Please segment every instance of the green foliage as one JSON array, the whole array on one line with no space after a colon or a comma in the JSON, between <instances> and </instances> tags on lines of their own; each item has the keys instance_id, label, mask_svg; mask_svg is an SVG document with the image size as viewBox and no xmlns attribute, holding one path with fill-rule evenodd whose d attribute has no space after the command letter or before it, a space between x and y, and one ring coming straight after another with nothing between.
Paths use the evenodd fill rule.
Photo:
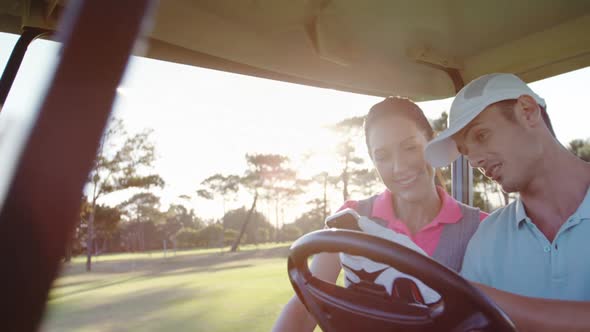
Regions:
<instances>
[{"instance_id":1,"label":"green foliage","mask_svg":"<svg viewBox=\"0 0 590 332\"><path fill-rule=\"evenodd\" d=\"M186 227L179 230L176 236L177 245L181 248L195 248L199 247L203 248L220 246L222 244L221 240L227 234L230 238L238 232L234 230L224 232L222 225L218 223L213 223L203 228L198 230Z\"/></svg>"},{"instance_id":2,"label":"green foliage","mask_svg":"<svg viewBox=\"0 0 590 332\"><path fill-rule=\"evenodd\" d=\"M246 237L244 243L259 243L267 240L267 237L261 238L257 236L268 234L273 230L272 226L264 215L257 211L253 211L252 215L245 231ZM232 210L227 212L223 219L223 224L226 230L228 229L232 229L238 232L240 231L249 211L244 207L241 208ZM260 233L260 230L266 230L265 233Z\"/></svg>"},{"instance_id":3,"label":"green foliage","mask_svg":"<svg viewBox=\"0 0 590 332\"><path fill-rule=\"evenodd\" d=\"M435 133L443 132L446 128L447 130L448 114L445 112L443 112L440 117L431 121L431 125Z\"/></svg>"},{"instance_id":4,"label":"green foliage","mask_svg":"<svg viewBox=\"0 0 590 332\"><path fill-rule=\"evenodd\" d=\"M294 180L295 176L295 172L287 167L289 162L289 158L285 156L276 154L247 154L245 157L249 168L241 180L241 184L250 189L259 190L259 189L268 190L274 188L280 182Z\"/></svg>"},{"instance_id":5,"label":"green foliage","mask_svg":"<svg viewBox=\"0 0 590 332\"><path fill-rule=\"evenodd\" d=\"M218 223L213 223L198 231L197 242L197 246L202 247L207 247L220 246L223 234L224 234L224 230L222 225Z\"/></svg>"},{"instance_id":6,"label":"green foliage","mask_svg":"<svg viewBox=\"0 0 590 332\"><path fill-rule=\"evenodd\" d=\"M362 169L356 169L351 172L351 182L352 186L351 195L358 193L360 199L361 198L369 197L380 191L376 188L382 187L382 183L377 174L376 170L372 169L364 168Z\"/></svg>"},{"instance_id":7,"label":"green foliage","mask_svg":"<svg viewBox=\"0 0 590 332\"><path fill-rule=\"evenodd\" d=\"M197 247L199 239L199 232L192 228L181 228L176 235L177 246L180 248L193 248Z\"/></svg>"},{"instance_id":8,"label":"green foliage","mask_svg":"<svg viewBox=\"0 0 590 332\"><path fill-rule=\"evenodd\" d=\"M584 139L574 139L576 140L572 140L569 144L568 149L570 151L583 160L587 162L590 162L590 139L582 140Z\"/></svg>"},{"instance_id":9,"label":"green foliage","mask_svg":"<svg viewBox=\"0 0 590 332\"><path fill-rule=\"evenodd\" d=\"M265 243L271 241L271 229L269 228L258 228L257 231L257 239L256 237L257 242L255 243Z\"/></svg>"},{"instance_id":10,"label":"green foliage","mask_svg":"<svg viewBox=\"0 0 590 332\"><path fill-rule=\"evenodd\" d=\"M214 199L218 195L222 197L225 201L229 196L238 192L239 188L240 181L240 177L236 175L231 175L225 176L221 174L214 174L206 179L201 183L202 189L197 190L197 194L202 197L206 199Z\"/></svg>"},{"instance_id":11,"label":"green foliage","mask_svg":"<svg viewBox=\"0 0 590 332\"><path fill-rule=\"evenodd\" d=\"M127 247L135 251L143 251L147 249L160 248L162 240L167 238L162 229L156 227L166 223L165 214L159 211L160 198L151 193L147 192L143 192L134 195L129 199L117 206L122 212L127 224L124 230L124 235L123 239Z\"/></svg>"},{"instance_id":12,"label":"green foliage","mask_svg":"<svg viewBox=\"0 0 590 332\"><path fill-rule=\"evenodd\" d=\"M147 250L158 250L162 249L164 236L163 232L152 221L142 221L138 222L132 222L124 223L121 228L121 241L125 250L135 252L143 252Z\"/></svg>"},{"instance_id":13,"label":"green foliage","mask_svg":"<svg viewBox=\"0 0 590 332\"><path fill-rule=\"evenodd\" d=\"M297 184L296 172L289 167L289 158L285 156L276 154L248 154L245 156L249 168L241 179L241 185L253 193L255 198L251 209L254 209L256 200L260 197L268 200L274 203L276 212L275 217L276 228L278 229L279 220L278 215L279 205L285 200L289 200L302 193L302 189ZM257 236L256 225L252 227L246 224L250 222L246 212L243 222L245 231L249 230L246 241L247 243L258 242L259 240ZM241 240L242 233L240 233L236 241L236 245L232 246L233 251Z\"/></svg>"},{"instance_id":14,"label":"green foliage","mask_svg":"<svg viewBox=\"0 0 590 332\"><path fill-rule=\"evenodd\" d=\"M164 180L158 174L146 174L153 166L155 159L155 148L150 138L152 131L148 130L129 137L120 119L114 119L109 124L101 140L93 166L89 174L86 189L89 194L87 207L83 206L82 210L89 209L89 215L87 219L87 253L87 270L90 271L95 227L94 226L95 212L97 202L101 197L111 193L130 188L164 187ZM142 248L145 243L142 239Z\"/></svg>"},{"instance_id":15,"label":"green foliage","mask_svg":"<svg viewBox=\"0 0 590 332\"><path fill-rule=\"evenodd\" d=\"M116 240L119 233L119 227L121 219L121 213L119 209L115 207L111 207L103 205L96 205L94 211L94 233L92 243L92 248L99 244L102 246L101 251L107 251L110 249L120 249ZM72 240L72 249L74 254L80 253L87 244L88 238L88 222L92 208L84 198L80 215L80 221L74 232Z\"/></svg>"},{"instance_id":16,"label":"green foliage","mask_svg":"<svg viewBox=\"0 0 590 332\"><path fill-rule=\"evenodd\" d=\"M318 205L310 210L304 213L298 218L297 218L293 224L297 226L301 230L302 234L306 234L313 231L319 230L324 228L323 206L321 205L321 201L317 200L319 201L315 201Z\"/></svg>"},{"instance_id":17,"label":"green foliage","mask_svg":"<svg viewBox=\"0 0 590 332\"><path fill-rule=\"evenodd\" d=\"M363 168L362 165L366 163L366 158L360 155L357 150L357 146L361 140L363 129L364 117L351 117L343 120L330 127L340 138L336 149L341 171L338 175L338 183L341 184L343 200L348 200L351 190L350 186L353 185L354 178L358 173L356 172ZM361 187L366 188L364 184ZM357 183L362 182L360 179Z\"/></svg>"},{"instance_id":18,"label":"green foliage","mask_svg":"<svg viewBox=\"0 0 590 332\"><path fill-rule=\"evenodd\" d=\"M176 204L171 204L168 209L164 214L165 222L159 225L164 237L164 240L176 241L176 237L178 233L181 229L186 228L198 229L202 227L202 221L195 217L193 211L188 212L184 206Z\"/></svg>"},{"instance_id":19,"label":"green foliage","mask_svg":"<svg viewBox=\"0 0 590 332\"><path fill-rule=\"evenodd\" d=\"M224 232L224 245L230 245L234 243L234 242L237 238L239 233L237 230L231 229L225 229Z\"/></svg>"},{"instance_id":20,"label":"green foliage","mask_svg":"<svg viewBox=\"0 0 590 332\"><path fill-rule=\"evenodd\" d=\"M141 172L151 168L155 159L155 147L151 141L150 136L152 132L150 129L130 137L128 137L121 120L113 120L104 135L98 150L96 161L89 175L88 185L92 190L92 194L90 198L93 201L104 195L117 191L133 187L140 188L148 188L153 186L160 187L164 187L164 182L160 176L153 174L146 175ZM116 142L123 140L123 144L117 145Z\"/></svg>"},{"instance_id":21,"label":"green foliage","mask_svg":"<svg viewBox=\"0 0 590 332\"><path fill-rule=\"evenodd\" d=\"M149 192L142 192L134 195L129 199L118 205L118 207L126 218L127 221L145 222L148 221L155 223L161 222L164 216L159 210L160 202L160 198Z\"/></svg>"},{"instance_id":22,"label":"green foliage","mask_svg":"<svg viewBox=\"0 0 590 332\"><path fill-rule=\"evenodd\" d=\"M293 224L285 224L281 230L283 240L292 241L293 241L300 237L303 233L301 229L295 225Z\"/></svg>"},{"instance_id":23,"label":"green foliage","mask_svg":"<svg viewBox=\"0 0 590 332\"><path fill-rule=\"evenodd\" d=\"M95 209L95 229L97 237L106 238L112 238L118 228L119 223L121 219L121 211L115 207L110 207L102 205L97 205Z\"/></svg>"}]
</instances>

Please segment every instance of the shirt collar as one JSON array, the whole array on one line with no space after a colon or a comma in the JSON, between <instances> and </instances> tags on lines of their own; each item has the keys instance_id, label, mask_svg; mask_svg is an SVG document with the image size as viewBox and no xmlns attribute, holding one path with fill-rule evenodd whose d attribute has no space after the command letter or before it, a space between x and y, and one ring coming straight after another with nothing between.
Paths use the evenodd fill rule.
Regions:
<instances>
[{"instance_id":1,"label":"shirt collar","mask_svg":"<svg viewBox=\"0 0 590 332\"><path fill-rule=\"evenodd\" d=\"M515 204L515 220L516 226L520 226L523 222L525 222L528 217L526 214L526 211L520 197L517 197Z\"/></svg>"},{"instance_id":2,"label":"shirt collar","mask_svg":"<svg viewBox=\"0 0 590 332\"><path fill-rule=\"evenodd\" d=\"M581 219L590 219L590 186L589 186L586 193L585 197L577 211L578 214Z\"/></svg>"},{"instance_id":3,"label":"shirt collar","mask_svg":"<svg viewBox=\"0 0 590 332\"><path fill-rule=\"evenodd\" d=\"M452 197L441 187L437 185L437 190L438 194L442 201L441 208L438 214L435 218L432 223L434 225L442 223L446 224L450 224L458 222L463 217L461 209L457 201Z\"/></svg>"},{"instance_id":4,"label":"shirt collar","mask_svg":"<svg viewBox=\"0 0 590 332\"><path fill-rule=\"evenodd\" d=\"M383 220L389 222L396 219L393 209L392 195L389 190L385 190L385 191L377 196L374 200L371 215L371 217L378 218Z\"/></svg>"},{"instance_id":5,"label":"shirt collar","mask_svg":"<svg viewBox=\"0 0 590 332\"><path fill-rule=\"evenodd\" d=\"M580 219L590 219L590 186L589 186L586 193L585 197L580 205L574 214L577 214ZM515 221L517 226L521 226L522 222L526 221L528 217L526 214L525 208L519 196L516 200L516 210L515 215L516 219Z\"/></svg>"},{"instance_id":6,"label":"shirt collar","mask_svg":"<svg viewBox=\"0 0 590 332\"><path fill-rule=\"evenodd\" d=\"M435 226L439 224L450 224L458 222L463 217L461 209L457 201L450 196L442 187L437 186L437 192L442 201L441 208L438 214L431 223L429 223L427 227ZM392 198L392 193L387 189L375 199L373 206L371 217L378 218L390 222L399 221L394 212Z\"/></svg>"}]
</instances>

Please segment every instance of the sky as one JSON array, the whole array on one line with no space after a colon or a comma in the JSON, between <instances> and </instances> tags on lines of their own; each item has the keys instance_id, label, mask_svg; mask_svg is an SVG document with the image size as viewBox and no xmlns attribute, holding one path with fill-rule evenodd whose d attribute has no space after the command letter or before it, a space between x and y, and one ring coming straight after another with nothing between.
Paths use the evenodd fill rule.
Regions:
<instances>
[{"instance_id":1,"label":"sky","mask_svg":"<svg viewBox=\"0 0 590 332\"><path fill-rule=\"evenodd\" d=\"M248 153L278 153L290 156L304 177L337 167L334 158L335 138L325 127L348 117L363 115L382 98L280 82L143 58L132 57L113 108L114 115L123 120L129 132L133 133L148 128L154 129L153 139L156 144L158 156L155 168L168 184L160 194L164 206L170 203L181 202L195 208L198 214L210 218L221 217L222 207L220 201L207 201L196 198L189 202L178 199L179 195L194 195L201 181L214 173L242 174L246 167L244 155ZM529 84L533 90L545 99L558 138L564 145L573 139L590 137L587 87L590 86L590 67ZM17 114L31 108L32 102L37 99L43 88L39 77L51 70L58 48L56 43L37 39L30 47L9 97L0 116L0 120L8 114ZM433 119L449 109L452 99L419 103L429 119ZM17 39L16 35L0 33L0 66L3 68ZM302 163L299 158L314 151L314 157ZM243 205L248 202L229 203L229 209ZM341 204L338 197L333 198L333 210ZM301 212L291 206L292 214ZM122 197L111 197L113 202Z\"/></svg>"}]
</instances>

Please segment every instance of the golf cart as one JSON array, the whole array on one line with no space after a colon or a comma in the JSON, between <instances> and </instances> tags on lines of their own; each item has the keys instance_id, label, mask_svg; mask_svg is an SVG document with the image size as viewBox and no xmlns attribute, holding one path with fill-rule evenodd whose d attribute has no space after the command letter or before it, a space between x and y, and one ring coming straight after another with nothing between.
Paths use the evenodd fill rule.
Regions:
<instances>
[{"instance_id":1,"label":"golf cart","mask_svg":"<svg viewBox=\"0 0 590 332\"><path fill-rule=\"evenodd\" d=\"M512 72L531 82L590 65L590 2L581 0L466 1L393 1L311 0L303 1L269 0L235 1L226 0L164 1L133 0L124 2L41 0L1 0L0 5L0 32L23 33L0 80L0 105L4 103L29 42L39 37L54 38L63 44L59 62L50 77L47 89L32 115L8 120L1 126L0 157L0 232L4 238L0 244L5 270L0 279L6 287L0 305L6 331L32 331L38 328L52 282L57 275L68 234L75 225L81 193L129 56L134 52L152 58L295 83L380 96L401 95L420 101L451 97L468 81L488 72ZM321 306L330 303L351 304L364 295L350 299L348 293L339 293L347 302L329 302L312 288L305 290L302 284L315 285L302 263L308 255L321 251L345 252L348 245L352 253L380 259L427 282L447 300L443 306L425 307L415 303L402 303L390 308L368 308L366 301L350 312L362 313L377 324L410 329L483 327L511 328L510 322L494 305L459 277L432 261L382 241L364 241L363 235L335 231L303 238L294 245L290 272L298 284L301 296L315 299L319 312L311 308L323 327L329 328L329 316L324 320ZM471 171L463 158L453 163L453 196L466 203L472 200ZM18 243L21 238L29 239L30 246L23 250ZM134 47L139 36L145 37L141 47Z\"/></svg>"}]
</instances>

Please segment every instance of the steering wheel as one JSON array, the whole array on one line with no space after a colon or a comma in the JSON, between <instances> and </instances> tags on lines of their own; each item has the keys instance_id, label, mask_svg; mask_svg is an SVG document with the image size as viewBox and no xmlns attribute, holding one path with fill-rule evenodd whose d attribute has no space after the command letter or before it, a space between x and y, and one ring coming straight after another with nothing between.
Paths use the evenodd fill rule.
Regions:
<instances>
[{"instance_id":1,"label":"steering wheel","mask_svg":"<svg viewBox=\"0 0 590 332\"><path fill-rule=\"evenodd\" d=\"M316 320L323 331L434 331L497 331L501 332L516 331L515 325L509 318L492 300L453 271L432 259L396 243L357 231L331 229L312 232L301 237L291 245L288 260L288 272L291 283L299 298ZM388 265L402 272L417 278L440 294L442 299L430 305L382 296L376 293L341 287L314 277L308 267L308 257L321 252L343 253L365 257L374 261Z\"/></svg>"}]
</instances>

